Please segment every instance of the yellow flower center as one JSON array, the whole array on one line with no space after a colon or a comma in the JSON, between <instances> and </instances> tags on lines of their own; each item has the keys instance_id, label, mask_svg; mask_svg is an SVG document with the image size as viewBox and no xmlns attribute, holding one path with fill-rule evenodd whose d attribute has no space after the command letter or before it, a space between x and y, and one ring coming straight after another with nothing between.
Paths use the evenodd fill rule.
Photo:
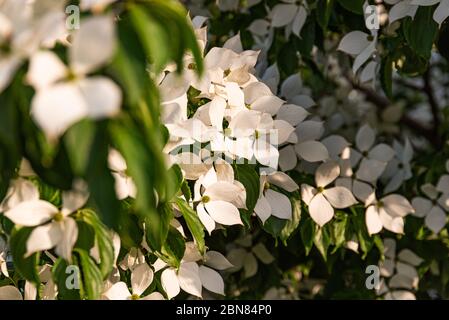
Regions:
<instances>
[{"instance_id":1,"label":"yellow flower center","mask_svg":"<svg viewBox=\"0 0 449 320\"><path fill-rule=\"evenodd\" d=\"M325 187L318 187L317 190L318 193L323 193L325 189L323 188Z\"/></svg>"},{"instance_id":2,"label":"yellow flower center","mask_svg":"<svg viewBox=\"0 0 449 320\"><path fill-rule=\"evenodd\" d=\"M203 196L201 200L202 203L208 203L210 201L210 197L208 196Z\"/></svg>"},{"instance_id":3,"label":"yellow flower center","mask_svg":"<svg viewBox=\"0 0 449 320\"><path fill-rule=\"evenodd\" d=\"M60 212L56 213L53 219L58 222L62 221L64 219L64 215Z\"/></svg>"},{"instance_id":4,"label":"yellow flower center","mask_svg":"<svg viewBox=\"0 0 449 320\"><path fill-rule=\"evenodd\" d=\"M140 296L136 294L132 294L131 296L131 300L139 300L140 298Z\"/></svg>"}]
</instances>

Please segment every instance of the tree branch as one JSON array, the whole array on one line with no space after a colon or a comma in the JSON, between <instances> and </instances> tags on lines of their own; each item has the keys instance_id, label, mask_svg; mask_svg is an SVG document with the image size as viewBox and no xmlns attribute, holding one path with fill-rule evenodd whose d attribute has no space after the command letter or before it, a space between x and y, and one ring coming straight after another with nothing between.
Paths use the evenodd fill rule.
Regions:
<instances>
[{"instance_id":1,"label":"tree branch","mask_svg":"<svg viewBox=\"0 0 449 320\"><path fill-rule=\"evenodd\" d=\"M426 138L435 148L439 148L441 145L441 139L438 134L438 126L435 126L436 130L433 128L429 128L425 126L421 123L404 113L400 121L405 125L419 134ZM361 85L356 82L351 78L347 76L347 80L350 82L354 89L358 90L365 95L366 99L374 104L381 110L385 110L391 103L389 99L385 97L380 95L372 89L365 86Z\"/></svg>"},{"instance_id":2,"label":"tree branch","mask_svg":"<svg viewBox=\"0 0 449 320\"><path fill-rule=\"evenodd\" d=\"M424 76L424 85L423 90L426 95L427 95L431 110L433 117L434 126L433 131L434 129L434 135L439 136L439 134L438 130L441 124L440 113L440 109L436 100L433 89L431 83L431 71L430 66L425 73Z\"/></svg>"}]
</instances>

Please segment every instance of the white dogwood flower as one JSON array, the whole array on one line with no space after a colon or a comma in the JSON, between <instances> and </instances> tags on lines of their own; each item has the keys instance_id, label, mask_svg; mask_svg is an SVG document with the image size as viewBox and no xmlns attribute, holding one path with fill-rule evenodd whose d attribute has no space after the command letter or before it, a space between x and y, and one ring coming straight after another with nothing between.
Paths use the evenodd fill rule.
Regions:
<instances>
[{"instance_id":1,"label":"white dogwood flower","mask_svg":"<svg viewBox=\"0 0 449 320\"><path fill-rule=\"evenodd\" d=\"M198 261L203 260L193 243L186 243L186 250L182 261L178 270L168 266L160 259L155 262L155 271L163 270L161 274L161 283L169 300L179 294L181 289L188 293L201 298L202 296L202 287L217 294L224 295L224 282L220 274L211 268L219 270L223 270L228 268L233 265L219 252L206 253L203 265L198 265Z\"/></svg>"},{"instance_id":2,"label":"white dogwood flower","mask_svg":"<svg viewBox=\"0 0 449 320\"><path fill-rule=\"evenodd\" d=\"M272 215L282 219L291 219L292 215L292 206L289 198L282 193L271 189L270 186L273 185L289 192L293 192L299 189L299 186L286 174L280 171L269 174L263 174L260 178L260 194L254 210L263 223Z\"/></svg>"},{"instance_id":3,"label":"white dogwood flower","mask_svg":"<svg viewBox=\"0 0 449 320\"><path fill-rule=\"evenodd\" d=\"M376 294L383 297L387 300L415 300L416 298L412 291L417 289L419 281L419 276L416 268L423 262L422 258L418 257L415 253L408 249L402 249L397 255L396 250L396 240L388 238L384 240L384 254L386 259L379 263L380 273L382 277L380 284L376 289Z\"/></svg>"},{"instance_id":4,"label":"white dogwood flower","mask_svg":"<svg viewBox=\"0 0 449 320\"><path fill-rule=\"evenodd\" d=\"M246 205L242 200L241 194L246 192L243 185L234 180L232 167L228 166L224 171L227 171L223 175L221 171L212 168L203 176L198 179L195 185L195 196L194 201L199 203L196 208L200 220L210 234L215 228L217 223L224 225L228 225L243 224L240 215L238 208L242 208Z\"/></svg>"},{"instance_id":5,"label":"white dogwood flower","mask_svg":"<svg viewBox=\"0 0 449 320\"><path fill-rule=\"evenodd\" d=\"M65 15L62 9L63 3L40 4L40 8L38 3L25 0L5 0L0 2L0 93L9 85L15 73L22 64L24 60L34 53L44 42L53 42L60 34L61 30L64 30L64 23Z\"/></svg>"},{"instance_id":6,"label":"white dogwood flower","mask_svg":"<svg viewBox=\"0 0 449 320\"><path fill-rule=\"evenodd\" d=\"M425 225L436 234L440 232L443 229L447 222L447 217L443 207L438 203L439 192L432 184L427 184L422 186L421 190L427 198L418 196L412 199L412 205L416 211L412 214L418 217L425 218Z\"/></svg>"},{"instance_id":7,"label":"white dogwood flower","mask_svg":"<svg viewBox=\"0 0 449 320\"><path fill-rule=\"evenodd\" d=\"M153 271L147 263L142 263L132 270L131 275L131 283L132 293L130 292L126 283L124 282L118 282L114 284L111 288L104 293L104 296L109 300L164 300L164 297L158 292L154 292L146 296L142 297L142 295L145 291L151 284L154 276Z\"/></svg>"},{"instance_id":8,"label":"white dogwood flower","mask_svg":"<svg viewBox=\"0 0 449 320\"><path fill-rule=\"evenodd\" d=\"M357 133L355 143L358 150L352 149L351 152L351 163L354 168L359 162L359 166L356 172L356 177L363 181L374 183L383 173L388 163L395 155L395 151L389 146L383 143L374 146L376 138L374 130L368 125L363 125Z\"/></svg>"},{"instance_id":9,"label":"white dogwood flower","mask_svg":"<svg viewBox=\"0 0 449 320\"><path fill-rule=\"evenodd\" d=\"M243 269L243 274L245 278L250 278L257 274L259 261L266 265L271 264L275 259L263 243L253 244L252 235L247 236L237 240L236 243L242 247L233 248L227 253L227 258L234 266L227 271L231 272L237 272Z\"/></svg>"},{"instance_id":10,"label":"white dogwood flower","mask_svg":"<svg viewBox=\"0 0 449 320\"><path fill-rule=\"evenodd\" d=\"M282 2L274 6L270 14L271 18L271 27L281 27L285 26L290 25L289 28L295 35L299 37L302 29L306 21L307 17L307 11L308 7L306 1L286 0L281 0Z\"/></svg>"},{"instance_id":11,"label":"white dogwood flower","mask_svg":"<svg viewBox=\"0 0 449 320\"><path fill-rule=\"evenodd\" d=\"M349 207L357 203L357 201L352 194L351 191L344 187L338 186L326 189L326 187L334 181L340 175L340 167L335 161L329 161L320 165L316 171L315 178L316 188L306 184L301 185L301 192L302 200L308 205L309 213L312 218L319 226L323 226L333 218L334 214L334 208L341 209Z\"/></svg>"},{"instance_id":12,"label":"white dogwood flower","mask_svg":"<svg viewBox=\"0 0 449 320\"><path fill-rule=\"evenodd\" d=\"M395 233L402 234L404 227L404 217L416 211L406 198L400 195L393 194L383 197L380 201L375 201L366 208L365 217L366 224L369 234L375 234L380 232L384 228Z\"/></svg>"},{"instance_id":13,"label":"white dogwood flower","mask_svg":"<svg viewBox=\"0 0 449 320\"><path fill-rule=\"evenodd\" d=\"M365 63L373 57L376 52L377 40L377 30L372 29L370 34L360 31L353 31L345 35L342 39L339 45L338 50L342 51L354 57L354 61L352 70L355 75ZM370 61L363 69L360 76L361 82L366 82L374 78L376 73L377 63L376 61Z\"/></svg>"},{"instance_id":14,"label":"white dogwood flower","mask_svg":"<svg viewBox=\"0 0 449 320\"><path fill-rule=\"evenodd\" d=\"M115 50L115 27L111 16L101 16L84 19L81 24L81 28L74 33L68 56L70 65L66 67L63 63L54 53L47 51L41 51L34 54L31 59L27 79L30 84L37 90L36 94L33 98L31 112L34 119L50 139L55 139L65 132L71 125L86 117L93 119L100 119L114 116L119 112L122 96L120 88L111 80L102 76L87 76L110 60Z\"/></svg>"},{"instance_id":15,"label":"white dogwood flower","mask_svg":"<svg viewBox=\"0 0 449 320\"><path fill-rule=\"evenodd\" d=\"M406 144L402 145L395 140L393 143L393 148L395 151L395 156L388 164L383 175L387 179L389 180L384 189L384 193L388 193L396 191L404 182L412 178L412 174L411 167L410 163L413 158L413 149L409 139L406 139L405 143Z\"/></svg>"},{"instance_id":16,"label":"white dogwood flower","mask_svg":"<svg viewBox=\"0 0 449 320\"><path fill-rule=\"evenodd\" d=\"M68 261L71 261L71 253L78 236L78 228L75 220L70 215L83 206L87 199L87 194L76 191L62 193L63 203L61 211L52 204L43 200L31 200L22 202L5 212L4 215L16 224L22 226L35 227L27 240L25 256L29 256L33 253L51 249L55 247L56 253Z\"/></svg>"}]
</instances>

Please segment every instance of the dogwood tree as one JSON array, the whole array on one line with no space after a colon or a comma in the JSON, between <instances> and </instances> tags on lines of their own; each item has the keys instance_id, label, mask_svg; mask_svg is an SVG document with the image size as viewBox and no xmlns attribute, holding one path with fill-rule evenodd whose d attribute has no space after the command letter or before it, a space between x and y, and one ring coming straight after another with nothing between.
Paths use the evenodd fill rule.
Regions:
<instances>
[{"instance_id":1,"label":"dogwood tree","mask_svg":"<svg viewBox=\"0 0 449 320\"><path fill-rule=\"evenodd\" d=\"M449 2L409 0L204 0L186 1L164 0L0 0L0 299L107 299L111 300L355 298L404 299L448 297L449 130L449 83ZM377 277L367 279L367 270L378 270Z\"/></svg>"}]
</instances>

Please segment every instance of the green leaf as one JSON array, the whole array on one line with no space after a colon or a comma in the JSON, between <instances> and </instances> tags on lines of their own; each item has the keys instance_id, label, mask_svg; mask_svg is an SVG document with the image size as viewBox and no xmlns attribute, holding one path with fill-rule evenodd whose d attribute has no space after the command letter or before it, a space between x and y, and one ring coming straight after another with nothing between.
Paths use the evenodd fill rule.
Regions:
<instances>
[{"instance_id":1,"label":"green leaf","mask_svg":"<svg viewBox=\"0 0 449 320\"><path fill-rule=\"evenodd\" d=\"M449 62L449 41L446 40L449 39L449 21L446 20L442 25L440 29L437 45L438 50L443 57L445 57L448 62Z\"/></svg>"},{"instance_id":2,"label":"green leaf","mask_svg":"<svg viewBox=\"0 0 449 320\"><path fill-rule=\"evenodd\" d=\"M263 226L263 229L269 233L275 238L277 238L281 236L282 231L285 227L287 223L287 220L278 218L272 215L265 222Z\"/></svg>"},{"instance_id":3,"label":"green leaf","mask_svg":"<svg viewBox=\"0 0 449 320\"><path fill-rule=\"evenodd\" d=\"M309 255L311 249L312 249L315 236L316 225L310 217L307 217L302 225L300 229L300 232L303 245L304 243L305 251L306 255Z\"/></svg>"},{"instance_id":4,"label":"green leaf","mask_svg":"<svg viewBox=\"0 0 449 320\"><path fill-rule=\"evenodd\" d=\"M187 201L191 201L190 200L192 197L191 191L187 181L185 179L182 183L181 188L182 193Z\"/></svg>"},{"instance_id":5,"label":"green leaf","mask_svg":"<svg viewBox=\"0 0 449 320\"><path fill-rule=\"evenodd\" d=\"M323 257L326 262L327 260L327 253L331 240L331 239L327 226L320 227L318 225L315 234L314 241L313 241L315 245Z\"/></svg>"},{"instance_id":6,"label":"green leaf","mask_svg":"<svg viewBox=\"0 0 449 320\"><path fill-rule=\"evenodd\" d=\"M87 299L91 300L95 300L99 299L102 292L103 286L103 278L100 270L94 261L85 250L77 248L78 249L74 249L74 253L76 253L79 259L79 265L81 268L81 274L83 286L83 294Z\"/></svg>"},{"instance_id":7,"label":"green leaf","mask_svg":"<svg viewBox=\"0 0 449 320\"><path fill-rule=\"evenodd\" d=\"M110 133L117 148L121 153L127 162L129 175L132 177L138 190L135 201L135 205L136 211L140 218L145 220L147 237L152 241L148 243L154 250L158 251L161 249L164 236L164 232L160 228L166 217L161 216L161 212L156 211L155 187L154 183L159 177L157 171L164 170L157 168L153 157L153 153L145 143L146 139L142 135L142 134L132 121L113 122L110 128Z\"/></svg>"},{"instance_id":8,"label":"green leaf","mask_svg":"<svg viewBox=\"0 0 449 320\"><path fill-rule=\"evenodd\" d=\"M108 143L109 139L103 126L103 125L97 127L95 137L90 152L90 156L85 177L88 183L90 194L90 198L93 203L98 209L98 213L105 224L117 231L119 231L121 225L120 216L120 203L117 198L115 188L115 181L108 167L108 163L109 147Z\"/></svg>"},{"instance_id":9,"label":"green leaf","mask_svg":"<svg viewBox=\"0 0 449 320\"><path fill-rule=\"evenodd\" d=\"M364 254L363 254L362 258L365 259L368 253L373 247L373 238L369 234L367 230L365 220L365 216L363 210L358 210L352 207L351 210L354 214L351 218L352 223L354 232L357 236L361 249Z\"/></svg>"},{"instance_id":10,"label":"green leaf","mask_svg":"<svg viewBox=\"0 0 449 320\"><path fill-rule=\"evenodd\" d=\"M381 84L384 91L387 97L392 98L392 87L393 65L393 61L394 60L389 57L386 58L382 60L380 75Z\"/></svg>"},{"instance_id":11,"label":"green leaf","mask_svg":"<svg viewBox=\"0 0 449 320\"><path fill-rule=\"evenodd\" d=\"M348 223L348 216L344 213L342 213L332 221L331 226L331 232L332 242L335 247L334 248L332 252L333 253L334 253L346 243L346 231Z\"/></svg>"},{"instance_id":12,"label":"green leaf","mask_svg":"<svg viewBox=\"0 0 449 320\"><path fill-rule=\"evenodd\" d=\"M366 0L338 0L338 2L341 6L347 10L357 14L363 15L363 5L365 1Z\"/></svg>"},{"instance_id":13,"label":"green leaf","mask_svg":"<svg viewBox=\"0 0 449 320\"><path fill-rule=\"evenodd\" d=\"M205 252L204 228L198 217L196 212L182 199L178 198L176 201L176 203L183 216L190 231L196 243L201 254L204 254Z\"/></svg>"},{"instance_id":14,"label":"green leaf","mask_svg":"<svg viewBox=\"0 0 449 320\"><path fill-rule=\"evenodd\" d=\"M14 267L19 273L23 278L35 284L40 284L39 276L37 271L37 267L39 260L39 253L35 253L25 259L26 250L26 244L30 235L35 228L23 227L19 229L14 229L9 242L11 254L13 259Z\"/></svg>"},{"instance_id":15,"label":"green leaf","mask_svg":"<svg viewBox=\"0 0 449 320\"><path fill-rule=\"evenodd\" d=\"M145 9L138 5L132 5L130 8L131 19L141 40L142 44L145 49L146 53L150 56L155 68L155 72L161 72L171 57L171 50L170 45L171 41L180 41L172 37L170 40L170 35L164 27L154 20L152 16L145 11Z\"/></svg>"},{"instance_id":16,"label":"green leaf","mask_svg":"<svg viewBox=\"0 0 449 320\"><path fill-rule=\"evenodd\" d=\"M323 30L325 32L329 23L330 18L333 10L334 0L318 0L316 12L317 21Z\"/></svg>"},{"instance_id":17,"label":"green leaf","mask_svg":"<svg viewBox=\"0 0 449 320\"><path fill-rule=\"evenodd\" d=\"M173 218L173 210L170 203L163 203L158 206L158 213L160 217L160 222L156 229L151 229L149 230L148 226L152 227L151 226L152 222L153 221L145 219L146 225L146 238L149 245L153 247L151 244L157 241L161 243L161 248L163 248L163 244L166 242L168 235L170 227L170 223ZM161 249L154 249L158 251ZM157 239L154 238L157 237Z\"/></svg>"},{"instance_id":18,"label":"green leaf","mask_svg":"<svg viewBox=\"0 0 449 320\"><path fill-rule=\"evenodd\" d=\"M85 119L72 126L64 135L64 141L66 146L70 161L72 167L75 173L80 176L84 175L87 168L90 154L94 140L95 136L95 125L93 121L88 119Z\"/></svg>"},{"instance_id":19,"label":"green leaf","mask_svg":"<svg viewBox=\"0 0 449 320\"><path fill-rule=\"evenodd\" d=\"M412 20L409 16L403 20L402 25L406 41L417 54L426 59L430 59L432 47L438 33L438 24L433 19L433 15L435 6L420 6L417 11L415 16Z\"/></svg>"},{"instance_id":20,"label":"green leaf","mask_svg":"<svg viewBox=\"0 0 449 320\"><path fill-rule=\"evenodd\" d=\"M283 241L284 245L287 245L287 241L292 234L296 231L299 225L301 218L301 212L302 210L301 205L301 201L298 199L293 199L291 200L292 204L292 219L287 221L284 228L282 230L280 235L280 239Z\"/></svg>"},{"instance_id":21,"label":"green leaf","mask_svg":"<svg viewBox=\"0 0 449 320\"><path fill-rule=\"evenodd\" d=\"M235 179L241 182L245 188L246 192L246 209L241 210L243 220L248 228L249 226L249 220L253 212L259 197L260 189L260 180L259 176L256 171L254 166L245 164L238 164L233 166L234 170Z\"/></svg>"},{"instance_id":22,"label":"green leaf","mask_svg":"<svg viewBox=\"0 0 449 320\"><path fill-rule=\"evenodd\" d=\"M18 113L17 107L14 103L13 97L10 90L7 90L0 94L0 199L3 199L6 194L9 187L9 183L15 173L15 169L20 159L20 152L19 148L20 144L18 141Z\"/></svg>"},{"instance_id":23,"label":"green leaf","mask_svg":"<svg viewBox=\"0 0 449 320\"><path fill-rule=\"evenodd\" d=\"M183 237L180 232L173 227L170 227L167 239L164 243L161 253L167 258L166 261L170 265L174 267L179 268L182 259L184 255L185 249L185 241Z\"/></svg>"},{"instance_id":24,"label":"green leaf","mask_svg":"<svg viewBox=\"0 0 449 320\"><path fill-rule=\"evenodd\" d=\"M166 201L170 201L180 190L183 183L183 175L179 165L175 164L168 170L167 176L168 174L168 178L166 186L166 192L165 197Z\"/></svg>"},{"instance_id":25,"label":"green leaf","mask_svg":"<svg viewBox=\"0 0 449 320\"><path fill-rule=\"evenodd\" d=\"M66 282L69 276L74 276L70 273L67 273L67 268L69 265L64 259L58 258L55 262L52 268L52 277L54 282L57 286L58 290L58 298L62 300L81 300L80 290L75 288L71 289L68 288ZM82 281L80 273L77 273L78 279L78 283L81 288Z\"/></svg>"},{"instance_id":26,"label":"green leaf","mask_svg":"<svg viewBox=\"0 0 449 320\"><path fill-rule=\"evenodd\" d=\"M108 230L95 213L91 210L84 210L80 213L81 219L87 223L93 228L95 236L96 244L98 247L99 256L100 260L99 266L103 279L107 278L112 270L114 263L114 249L109 231Z\"/></svg>"},{"instance_id":27,"label":"green leaf","mask_svg":"<svg viewBox=\"0 0 449 320\"><path fill-rule=\"evenodd\" d=\"M280 71L282 73L286 75L290 75L296 73L298 68L299 62L298 55L295 47L288 43L285 43L281 48L277 56L277 64Z\"/></svg>"}]
</instances>

